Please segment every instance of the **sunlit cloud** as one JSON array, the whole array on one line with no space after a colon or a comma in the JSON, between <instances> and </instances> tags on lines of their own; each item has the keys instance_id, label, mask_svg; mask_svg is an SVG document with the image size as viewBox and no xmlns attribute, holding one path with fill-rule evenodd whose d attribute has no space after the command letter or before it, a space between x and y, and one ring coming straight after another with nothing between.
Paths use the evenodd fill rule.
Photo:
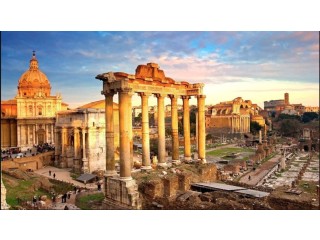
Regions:
<instances>
[{"instance_id":1,"label":"sunlit cloud","mask_svg":"<svg viewBox=\"0 0 320 240\"><path fill-rule=\"evenodd\" d=\"M235 96L245 94L262 102L261 96L269 97L273 94L265 95L260 93L277 92L290 91L303 94L307 92L306 97L299 95L299 99L314 104L319 103L319 96L309 92L319 91L319 37L318 32L3 32L1 46L1 99L9 99L15 97L18 80L22 73L28 69L32 51L35 50L39 61L40 69L47 74L52 86L52 92L62 92L63 100L73 106L86 101L93 101L101 98L100 93L102 86L101 82L95 79L96 75L103 72L116 71L134 73L137 65L152 62L158 63L167 76L179 81L187 81L192 83L201 82L206 83L205 90L210 88L211 95L224 97L221 101L229 100ZM207 102L220 100L207 98Z\"/></svg>"}]
</instances>

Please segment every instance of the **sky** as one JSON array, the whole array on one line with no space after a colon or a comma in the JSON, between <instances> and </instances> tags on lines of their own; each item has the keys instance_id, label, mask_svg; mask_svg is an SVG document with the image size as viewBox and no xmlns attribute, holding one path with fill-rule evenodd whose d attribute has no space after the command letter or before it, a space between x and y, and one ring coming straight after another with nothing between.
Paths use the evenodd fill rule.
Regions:
<instances>
[{"instance_id":1,"label":"sky","mask_svg":"<svg viewBox=\"0 0 320 240\"><path fill-rule=\"evenodd\" d=\"M262 107L264 101L275 99L283 99L285 91L290 94L290 103L301 103L307 106L319 106L319 32L290 32L278 31L274 32L238 31L231 32L203 31L125 31L121 32L115 31L103 32L85 31L77 32L30 31L26 32L1 32L1 100L13 99L17 92L17 86L20 76L28 69L33 50L35 50L40 70L46 74L51 84L51 95L61 93L64 102L68 103L71 109L93 101L104 99L101 94L102 82L95 79L96 75L106 72L126 72L134 75L137 65L157 62L166 75L177 81L186 81L192 83L205 83L204 92L207 105L231 100L237 97L250 100ZM134 94L133 105L140 105L140 98ZM149 105L156 105L156 98L150 96ZM196 104L196 99L192 98L190 104ZM166 98L166 105L171 102ZM117 103L117 96L113 99Z\"/></svg>"}]
</instances>

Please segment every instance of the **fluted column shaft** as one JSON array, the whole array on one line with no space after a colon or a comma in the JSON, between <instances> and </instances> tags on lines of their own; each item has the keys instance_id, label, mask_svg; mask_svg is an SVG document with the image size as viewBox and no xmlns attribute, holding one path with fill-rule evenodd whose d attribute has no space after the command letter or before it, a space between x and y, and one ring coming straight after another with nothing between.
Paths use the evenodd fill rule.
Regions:
<instances>
[{"instance_id":1,"label":"fluted column shaft","mask_svg":"<svg viewBox=\"0 0 320 240\"><path fill-rule=\"evenodd\" d=\"M132 180L131 173L130 153L130 149L129 128L128 116L130 113L130 111L128 111L129 105L129 101L131 101L131 97L129 94L131 91L128 89L121 89L119 92L119 114L120 142L120 179L125 180Z\"/></svg>"},{"instance_id":2,"label":"fluted column shaft","mask_svg":"<svg viewBox=\"0 0 320 240\"><path fill-rule=\"evenodd\" d=\"M86 146L85 135L86 131L83 127L82 132L82 145L83 149L82 147L83 154L82 163L83 161L82 171L85 173L89 172L89 168L88 163L86 156Z\"/></svg>"},{"instance_id":3,"label":"fluted column shaft","mask_svg":"<svg viewBox=\"0 0 320 240\"><path fill-rule=\"evenodd\" d=\"M67 130L64 126L62 129L62 134L61 132L62 136L62 141L61 146L62 150L61 151L61 155L64 156L66 155L65 151L66 139L66 132Z\"/></svg>"},{"instance_id":4,"label":"fluted column shaft","mask_svg":"<svg viewBox=\"0 0 320 240\"><path fill-rule=\"evenodd\" d=\"M133 158L133 139L132 122L132 100L131 100L130 100L128 104L129 104L128 111L130 111L130 113L128 117L130 118L128 118L129 126L129 131L130 147L130 156L131 168L133 168L133 163L134 165ZM132 99L132 97L133 93L131 92L128 93L130 98L131 99Z\"/></svg>"},{"instance_id":5,"label":"fluted column shaft","mask_svg":"<svg viewBox=\"0 0 320 240\"><path fill-rule=\"evenodd\" d=\"M177 96L173 95L170 95L171 103L171 116L172 134L172 162L179 162L179 145L178 126L178 117L177 100Z\"/></svg>"},{"instance_id":6,"label":"fluted column shaft","mask_svg":"<svg viewBox=\"0 0 320 240\"><path fill-rule=\"evenodd\" d=\"M191 159L191 152L190 133L190 118L189 101L190 97L188 96L184 96L182 97L183 101L183 120L184 138L184 157L186 161L190 161Z\"/></svg>"},{"instance_id":7,"label":"fluted column shaft","mask_svg":"<svg viewBox=\"0 0 320 240\"><path fill-rule=\"evenodd\" d=\"M114 93L110 92L105 94L105 128L106 148L106 176L111 176L116 175L115 167L115 163L114 152L115 151L114 146L114 131L113 102L113 97Z\"/></svg>"},{"instance_id":8,"label":"fluted column shaft","mask_svg":"<svg viewBox=\"0 0 320 240\"><path fill-rule=\"evenodd\" d=\"M164 99L164 95L158 94L156 94L157 99L158 117L157 123L158 125L158 165L166 165L165 148L165 114Z\"/></svg>"},{"instance_id":9,"label":"fluted column shaft","mask_svg":"<svg viewBox=\"0 0 320 240\"><path fill-rule=\"evenodd\" d=\"M74 159L78 159L79 158L78 154L79 150L79 130L76 128L74 128Z\"/></svg>"},{"instance_id":10,"label":"fluted column shaft","mask_svg":"<svg viewBox=\"0 0 320 240\"><path fill-rule=\"evenodd\" d=\"M141 93L138 95L140 95L142 103L142 169L151 169L150 152L150 147L149 128L149 120L148 103L148 99L150 95L145 93Z\"/></svg>"},{"instance_id":11,"label":"fluted column shaft","mask_svg":"<svg viewBox=\"0 0 320 240\"><path fill-rule=\"evenodd\" d=\"M199 158L202 162L206 162L205 157L205 140L206 136L205 131L205 95L199 95L198 97L197 95L198 113L198 136L199 138L198 143L199 141L198 152Z\"/></svg>"}]
</instances>

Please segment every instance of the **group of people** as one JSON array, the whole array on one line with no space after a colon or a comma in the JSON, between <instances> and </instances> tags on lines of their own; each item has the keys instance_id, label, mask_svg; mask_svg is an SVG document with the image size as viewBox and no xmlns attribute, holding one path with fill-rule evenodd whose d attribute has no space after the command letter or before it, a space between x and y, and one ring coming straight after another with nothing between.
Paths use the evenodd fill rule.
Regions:
<instances>
[{"instance_id":1,"label":"group of people","mask_svg":"<svg viewBox=\"0 0 320 240\"><path fill-rule=\"evenodd\" d=\"M69 191L68 193L64 193L62 196L62 203L66 203L67 198L70 199L71 195L71 194Z\"/></svg>"}]
</instances>

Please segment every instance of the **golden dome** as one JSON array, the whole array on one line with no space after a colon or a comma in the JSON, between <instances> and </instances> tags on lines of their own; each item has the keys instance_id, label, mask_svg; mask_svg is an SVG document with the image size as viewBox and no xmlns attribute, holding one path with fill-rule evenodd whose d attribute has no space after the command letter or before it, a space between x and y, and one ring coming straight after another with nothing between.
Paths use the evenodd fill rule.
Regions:
<instances>
[{"instance_id":1,"label":"golden dome","mask_svg":"<svg viewBox=\"0 0 320 240\"><path fill-rule=\"evenodd\" d=\"M49 81L47 77L43 72L39 70L38 61L35 56L35 52L33 50L33 55L31 60L30 61L30 65L29 70L22 74L19 80L18 87L18 95L21 96L26 97L43 96L50 96L51 90L50 82Z\"/></svg>"}]
</instances>

